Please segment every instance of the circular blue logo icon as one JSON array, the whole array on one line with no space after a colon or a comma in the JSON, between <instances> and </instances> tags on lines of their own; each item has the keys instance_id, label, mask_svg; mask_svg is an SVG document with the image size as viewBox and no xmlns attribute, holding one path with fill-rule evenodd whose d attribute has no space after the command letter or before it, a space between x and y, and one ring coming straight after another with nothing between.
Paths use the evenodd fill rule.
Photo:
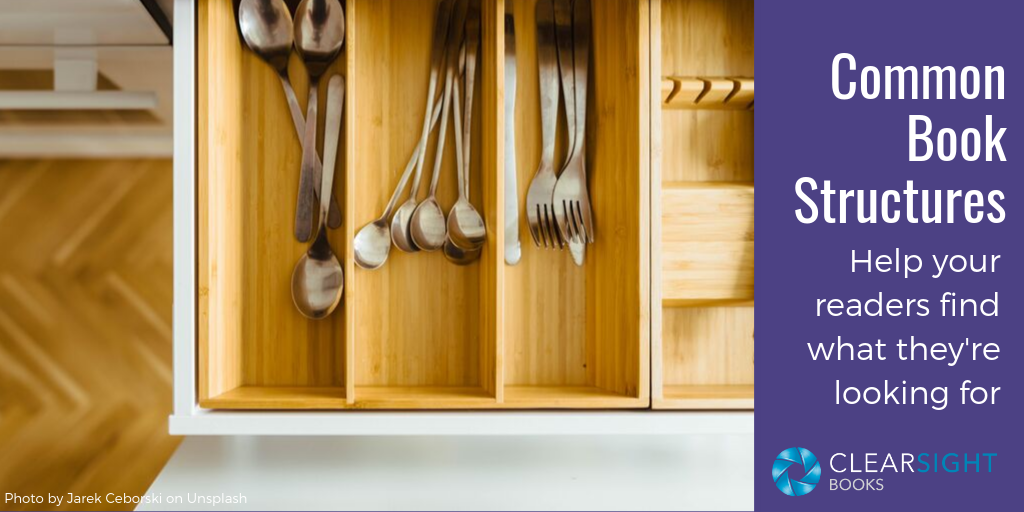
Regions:
<instances>
[{"instance_id":1,"label":"circular blue logo icon","mask_svg":"<svg viewBox=\"0 0 1024 512\"><path fill-rule=\"evenodd\" d=\"M814 454L805 448L796 447L784 450L778 455L773 465L773 479L778 489L788 496L800 496L810 493L815 487L821 478L821 468ZM797 471L796 475L792 471Z\"/></svg>"}]
</instances>

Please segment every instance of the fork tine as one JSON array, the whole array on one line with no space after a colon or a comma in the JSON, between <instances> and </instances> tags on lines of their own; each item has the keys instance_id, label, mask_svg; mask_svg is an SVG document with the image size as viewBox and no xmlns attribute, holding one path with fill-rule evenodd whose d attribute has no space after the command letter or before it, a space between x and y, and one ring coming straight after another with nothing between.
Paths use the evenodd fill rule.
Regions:
<instances>
[{"instance_id":1,"label":"fork tine","mask_svg":"<svg viewBox=\"0 0 1024 512\"><path fill-rule=\"evenodd\" d=\"M535 212L536 208L527 208L528 216L528 224L530 233L535 245L540 246L542 245L538 237L538 232L537 225L538 219L534 212Z\"/></svg>"},{"instance_id":2,"label":"fork tine","mask_svg":"<svg viewBox=\"0 0 1024 512\"><path fill-rule=\"evenodd\" d=\"M578 244L586 236L583 230L583 226L577 214L578 201L568 201L566 205L569 211L569 215L572 220L574 239Z\"/></svg>"},{"instance_id":3,"label":"fork tine","mask_svg":"<svg viewBox=\"0 0 1024 512\"><path fill-rule=\"evenodd\" d=\"M562 237L562 239L567 241L571 239L571 226L569 226L569 220L566 216L565 204L564 200L558 202L555 206L555 214L557 221L557 226Z\"/></svg>"},{"instance_id":4,"label":"fork tine","mask_svg":"<svg viewBox=\"0 0 1024 512\"><path fill-rule=\"evenodd\" d=\"M589 239L589 233L584 219L582 213L582 201L574 201L572 207L575 221L579 231L580 238L582 243L587 243Z\"/></svg>"},{"instance_id":5,"label":"fork tine","mask_svg":"<svg viewBox=\"0 0 1024 512\"><path fill-rule=\"evenodd\" d=\"M558 236L559 240L563 239L562 235L563 233L561 229L562 227L563 211L560 205L555 205L553 204L551 208L552 218L552 231Z\"/></svg>"},{"instance_id":6,"label":"fork tine","mask_svg":"<svg viewBox=\"0 0 1024 512\"><path fill-rule=\"evenodd\" d=\"M589 205L589 201L585 202L580 202L580 215L585 227L588 243L594 243L595 239L595 230L592 217L592 213Z\"/></svg>"},{"instance_id":7,"label":"fork tine","mask_svg":"<svg viewBox=\"0 0 1024 512\"><path fill-rule=\"evenodd\" d=\"M556 242L555 249L560 250L564 248L564 242L560 230L554 217L554 211L555 207L552 205L552 210L551 229L551 233L553 238Z\"/></svg>"},{"instance_id":8,"label":"fork tine","mask_svg":"<svg viewBox=\"0 0 1024 512\"><path fill-rule=\"evenodd\" d=\"M551 242L548 236L548 205L543 205L539 204L537 207L537 227L541 234L541 240L544 244L544 248L547 249L551 247Z\"/></svg>"},{"instance_id":9,"label":"fork tine","mask_svg":"<svg viewBox=\"0 0 1024 512\"><path fill-rule=\"evenodd\" d=\"M546 223L548 231L548 236L551 242L551 249L560 249L560 244L557 231L557 223L554 209L552 205L546 205L547 210L546 217Z\"/></svg>"},{"instance_id":10,"label":"fork tine","mask_svg":"<svg viewBox=\"0 0 1024 512\"><path fill-rule=\"evenodd\" d=\"M549 242L546 231L546 205L539 204L537 205L538 217L538 230L539 238L541 241L541 246L545 248L549 247Z\"/></svg>"},{"instance_id":11,"label":"fork tine","mask_svg":"<svg viewBox=\"0 0 1024 512\"><path fill-rule=\"evenodd\" d=\"M562 203L565 211L566 224L568 228L568 238L574 240L578 240L579 234L579 227L576 222L574 211L573 202L572 200L567 200Z\"/></svg>"},{"instance_id":12,"label":"fork tine","mask_svg":"<svg viewBox=\"0 0 1024 512\"><path fill-rule=\"evenodd\" d=\"M555 249L560 248L560 243L557 234L555 215L552 205L546 204L545 207L545 228L547 232L547 235L551 243L550 248Z\"/></svg>"},{"instance_id":13,"label":"fork tine","mask_svg":"<svg viewBox=\"0 0 1024 512\"><path fill-rule=\"evenodd\" d=\"M565 225L565 213L562 201L553 199L552 204L552 209L556 222L556 226L564 241L566 232Z\"/></svg>"}]
</instances>

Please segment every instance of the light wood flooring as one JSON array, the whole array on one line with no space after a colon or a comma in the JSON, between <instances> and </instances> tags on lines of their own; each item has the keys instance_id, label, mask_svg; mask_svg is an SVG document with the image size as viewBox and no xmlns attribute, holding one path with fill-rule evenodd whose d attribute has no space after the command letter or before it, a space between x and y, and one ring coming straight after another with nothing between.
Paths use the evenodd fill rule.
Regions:
<instances>
[{"instance_id":1,"label":"light wood flooring","mask_svg":"<svg viewBox=\"0 0 1024 512\"><path fill-rule=\"evenodd\" d=\"M172 407L171 332L172 275L172 177L170 160L0 160L0 490L22 494L118 492L136 496L144 493L181 440L167 435L167 419ZM52 505L18 505L0 502L0 510L52 509ZM118 505L75 506L75 509L118 509Z\"/></svg>"}]
</instances>

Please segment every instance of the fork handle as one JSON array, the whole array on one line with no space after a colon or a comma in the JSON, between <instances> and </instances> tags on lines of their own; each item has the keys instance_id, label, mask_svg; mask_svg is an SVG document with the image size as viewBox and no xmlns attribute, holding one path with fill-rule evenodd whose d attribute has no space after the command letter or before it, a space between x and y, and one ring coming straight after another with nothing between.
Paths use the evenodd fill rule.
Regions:
<instances>
[{"instance_id":1,"label":"fork handle","mask_svg":"<svg viewBox=\"0 0 1024 512\"><path fill-rule=\"evenodd\" d=\"M559 75L558 52L556 40L553 5L552 0L540 0L536 6L537 32L537 56L539 67L538 71L541 114L541 127L542 145L541 164L537 172L553 167L559 99Z\"/></svg>"},{"instance_id":2,"label":"fork handle","mask_svg":"<svg viewBox=\"0 0 1024 512\"><path fill-rule=\"evenodd\" d=\"M573 29L575 76L575 112L576 122L575 153L577 158L585 158L586 126L588 90L588 79L591 36L591 0L574 0Z\"/></svg>"},{"instance_id":3,"label":"fork handle","mask_svg":"<svg viewBox=\"0 0 1024 512\"><path fill-rule=\"evenodd\" d=\"M562 86L565 104L568 138L568 151L565 168L574 160L577 148L577 142L576 91L576 72L574 60L573 25L573 12L571 0L553 0L554 6L554 16L556 31L556 41L558 52L558 61L562 77Z\"/></svg>"}]
</instances>

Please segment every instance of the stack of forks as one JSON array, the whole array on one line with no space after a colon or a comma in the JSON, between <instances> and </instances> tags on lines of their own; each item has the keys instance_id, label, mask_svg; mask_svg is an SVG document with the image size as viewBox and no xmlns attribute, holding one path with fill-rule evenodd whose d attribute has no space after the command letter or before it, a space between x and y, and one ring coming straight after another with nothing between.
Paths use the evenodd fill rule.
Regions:
<instances>
[{"instance_id":1,"label":"stack of forks","mask_svg":"<svg viewBox=\"0 0 1024 512\"><path fill-rule=\"evenodd\" d=\"M539 0L536 7L538 64L540 86L543 150L540 164L527 193L527 218L532 238L538 247L563 249L568 243L576 264L582 266L585 243L594 243L595 235L587 184L586 163L586 120L589 58L591 41L591 0ZM561 98L567 120L568 136L567 159L557 175L554 164L554 145L557 114Z\"/></svg>"}]
</instances>

